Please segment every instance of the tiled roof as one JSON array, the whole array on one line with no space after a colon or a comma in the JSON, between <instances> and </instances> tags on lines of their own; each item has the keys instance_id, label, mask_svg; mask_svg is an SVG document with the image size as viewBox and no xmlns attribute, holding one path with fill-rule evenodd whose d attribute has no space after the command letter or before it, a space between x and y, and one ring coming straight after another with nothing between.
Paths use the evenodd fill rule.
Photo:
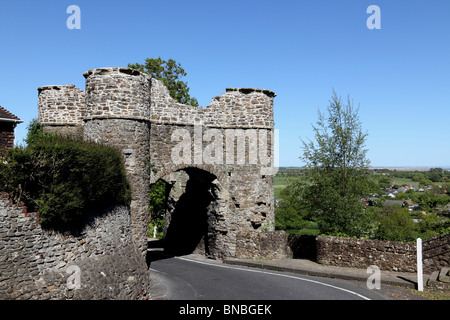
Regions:
<instances>
[{"instance_id":1,"label":"tiled roof","mask_svg":"<svg viewBox=\"0 0 450 320\"><path fill-rule=\"evenodd\" d=\"M19 118L8 111L2 107L0 105L0 121L6 121L19 122L23 122Z\"/></svg>"}]
</instances>

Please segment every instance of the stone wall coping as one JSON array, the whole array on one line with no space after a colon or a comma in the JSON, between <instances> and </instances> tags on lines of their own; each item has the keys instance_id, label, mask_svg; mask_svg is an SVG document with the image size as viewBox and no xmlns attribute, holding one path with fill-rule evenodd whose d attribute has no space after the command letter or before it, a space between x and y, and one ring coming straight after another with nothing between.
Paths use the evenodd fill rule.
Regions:
<instances>
[{"instance_id":1,"label":"stone wall coping","mask_svg":"<svg viewBox=\"0 0 450 320\"><path fill-rule=\"evenodd\" d=\"M253 93L253 92L266 94L267 96L272 97L276 97L276 96L275 92L271 91L272 90L253 88L247 88L243 87L245 88L226 88L226 92L240 92L246 94Z\"/></svg>"},{"instance_id":2,"label":"stone wall coping","mask_svg":"<svg viewBox=\"0 0 450 320\"><path fill-rule=\"evenodd\" d=\"M45 85L37 88L39 95L42 91L49 90L54 90L71 89L76 89L82 92L84 91L78 88L73 84L68 84L70 85Z\"/></svg>"},{"instance_id":3,"label":"stone wall coping","mask_svg":"<svg viewBox=\"0 0 450 320\"><path fill-rule=\"evenodd\" d=\"M122 73L129 75L136 76L142 76L146 77L151 78L148 74L143 73L135 69L130 68L126 67L105 67L101 68L91 69L83 73L83 77L87 78L92 75L105 75L115 73L117 74Z\"/></svg>"}]
</instances>

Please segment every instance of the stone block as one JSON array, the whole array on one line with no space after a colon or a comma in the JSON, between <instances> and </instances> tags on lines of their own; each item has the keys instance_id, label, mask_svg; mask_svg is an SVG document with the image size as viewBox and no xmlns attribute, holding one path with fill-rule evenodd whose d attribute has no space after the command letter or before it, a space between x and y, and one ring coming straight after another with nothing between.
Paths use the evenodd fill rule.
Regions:
<instances>
[{"instance_id":1,"label":"stone block","mask_svg":"<svg viewBox=\"0 0 450 320\"><path fill-rule=\"evenodd\" d=\"M446 267L445 267L440 270L438 280L442 282L450 283L450 268Z\"/></svg>"}]
</instances>

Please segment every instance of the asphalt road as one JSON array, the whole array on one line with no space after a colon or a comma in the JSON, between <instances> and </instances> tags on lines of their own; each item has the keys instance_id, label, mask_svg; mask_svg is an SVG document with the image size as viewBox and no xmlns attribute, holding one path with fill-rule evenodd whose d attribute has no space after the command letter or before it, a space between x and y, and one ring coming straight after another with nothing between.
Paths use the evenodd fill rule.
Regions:
<instances>
[{"instance_id":1,"label":"asphalt road","mask_svg":"<svg viewBox=\"0 0 450 320\"><path fill-rule=\"evenodd\" d=\"M160 256L150 262L150 275L159 285L163 292L160 296L167 300L292 300L383 300L388 299L376 290L369 290L366 286L349 281L278 272L267 271L245 267L226 265L215 261L194 259L187 257L174 257Z\"/></svg>"}]
</instances>

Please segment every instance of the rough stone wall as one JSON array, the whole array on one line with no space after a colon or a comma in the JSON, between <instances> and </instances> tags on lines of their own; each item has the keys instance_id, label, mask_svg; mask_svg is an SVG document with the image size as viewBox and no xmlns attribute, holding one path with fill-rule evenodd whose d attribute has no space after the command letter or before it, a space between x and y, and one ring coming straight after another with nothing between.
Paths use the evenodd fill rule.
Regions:
<instances>
[{"instance_id":1,"label":"rough stone wall","mask_svg":"<svg viewBox=\"0 0 450 320\"><path fill-rule=\"evenodd\" d=\"M289 244L293 251L295 258L306 258L311 259L323 264L337 266L359 268L366 268L370 265L376 265L382 270L406 272L416 272L417 267L416 248L416 242L411 243L348 238L324 236L311 237L299 236L294 235L289 237ZM423 271L428 274L450 265L450 235L432 238L423 242Z\"/></svg>"},{"instance_id":2,"label":"rough stone wall","mask_svg":"<svg viewBox=\"0 0 450 320\"><path fill-rule=\"evenodd\" d=\"M152 78L151 83L151 94L152 98L151 105L151 117L152 123L168 124L175 125L190 125L199 124L205 127L228 128L264 128L269 130L273 130L273 100L276 95L273 91L259 89L247 88L227 88L225 93L212 99L211 104L205 108L189 106L181 104L172 99L168 90L161 81Z\"/></svg>"},{"instance_id":3,"label":"rough stone wall","mask_svg":"<svg viewBox=\"0 0 450 320\"><path fill-rule=\"evenodd\" d=\"M45 126L45 130L52 132L58 132L61 134L73 136L82 136L82 130L85 107L85 92L72 85L55 85L51 86L43 86L38 89L38 117L40 122Z\"/></svg>"},{"instance_id":4,"label":"rough stone wall","mask_svg":"<svg viewBox=\"0 0 450 320\"><path fill-rule=\"evenodd\" d=\"M86 109L84 119L87 120L97 118L114 118L140 120L148 120L150 116L149 112L150 100L150 76L128 68L115 68L104 68L89 70L83 74L86 79Z\"/></svg>"},{"instance_id":5,"label":"rough stone wall","mask_svg":"<svg viewBox=\"0 0 450 320\"><path fill-rule=\"evenodd\" d=\"M172 172L189 168L199 168L215 175L218 194L217 209L215 213L217 219L214 220L214 235L216 244L221 249L217 249L223 253L218 256L235 256L236 234L239 230L246 229L255 232L262 229L274 230L274 213L273 176L262 174L260 164L246 164L242 165L234 164L212 164L198 163L186 164L182 163L177 165L173 164L170 154L178 142L170 140L174 131L181 128L187 131L191 139L192 155L194 155L194 126L188 126L155 124L151 123L151 146L152 182L156 182L160 178L170 181L169 177Z\"/></svg>"},{"instance_id":6,"label":"rough stone wall","mask_svg":"<svg viewBox=\"0 0 450 320\"><path fill-rule=\"evenodd\" d=\"M292 253L287 244L288 240L286 233L283 231L271 231L253 232L249 230L242 230L237 233L236 242L236 257L243 259L256 259L260 258L269 259L281 259L290 258Z\"/></svg>"},{"instance_id":7,"label":"rough stone wall","mask_svg":"<svg viewBox=\"0 0 450 320\"><path fill-rule=\"evenodd\" d=\"M263 229L274 231L274 211L273 176L263 168L273 166L273 101L275 94L269 90L228 88L224 94L212 99L211 104L205 108L195 107L179 104L171 98L167 89L160 81L152 79L151 112L151 143L152 183L167 176L174 171L194 167L210 172L216 176L219 193L220 207L218 214L221 218L215 221L215 243L220 256L235 256L240 253L236 249L237 233L241 230L258 233ZM188 139L189 156L180 163L175 164L173 160L173 152L182 139ZM253 151L250 146L249 138L244 142L235 137L236 133L240 137L250 136L255 143ZM245 144L244 151L238 148Z\"/></svg>"},{"instance_id":8,"label":"rough stone wall","mask_svg":"<svg viewBox=\"0 0 450 320\"><path fill-rule=\"evenodd\" d=\"M117 148L123 152L125 160L125 166L132 189L131 215L135 244L145 257L147 244L149 185L149 173L148 168L150 160L150 143L149 139L150 133L149 115L150 109L150 78L144 74L125 68L103 68L88 71L84 75L86 79L86 109L84 117L84 139L106 144Z\"/></svg>"},{"instance_id":9,"label":"rough stone wall","mask_svg":"<svg viewBox=\"0 0 450 320\"><path fill-rule=\"evenodd\" d=\"M317 252L317 261L323 264L359 268L366 268L370 265L376 265L382 270L398 271L403 272L414 272L416 269L416 247L415 243L405 243L393 241L383 241L334 237L318 236L316 240Z\"/></svg>"},{"instance_id":10,"label":"rough stone wall","mask_svg":"<svg viewBox=\"0 0 450 320\"><path fill-rule=\"evenodd\" d=\"M424 270L429 271L436 271L442 268L450 267L450 234L447 235L434 237L430 239L425 240L422 244L423 248L423 256Z\"/></svg>"},{"instance_id":11,"label":"rough stone wall","mask_svg":"<svg viewBox=\"0 0 450 320\"><path fill-rule=\"evenodd\" d=\"M135 242L139 250L145 253L148 217L148 207L149 185L160 179L167 179L170 173L190 168L197 168L215 175L218 198L212 205L214 211L211 215L211 239L215 244L215 256L236 256L236 233L241 230L259 231L264 230L274 231L274 205L272 168L274 159L273 148L273 102L275 94L268 90L245 88L228 88L225 93L212 99L211 104L207 108L194 107L177 103L162 82L129 68L99 68L84 73L86 80L86 89L84 93L71 86L59 86L43 87L39 89L39 120L46 125L47 129L62 130L64 124L79 124L81 118L84 139L92 140L114 146L122 150L133 193L131 216ZM180 130L188 136L190 153L187 161L174 162L173 152L179 146ZM80 102L84 99L85 105L79 107L79 112L66 116L65 110L73 108L66 98L75 92L79 92ZM73 117L72 123L67 119Z\"/></svg>"},{"instance_id":12,"label":"rough stone wall","mask_svg":"<svg viewBox=\"0 0 450 320\"><path fill-rule=\"evenodd\" d=\"M142 298L148 293L149 277L145 261L135 249L132 238L130 212L127 206L114 207L100 214L93 213L89 216L87 225L79 234L63 233L42 229L36 213L27 213L26 208L11 205L7 198L0 198L0 299L135 299Z\"/></svg>"}]
</instances>

